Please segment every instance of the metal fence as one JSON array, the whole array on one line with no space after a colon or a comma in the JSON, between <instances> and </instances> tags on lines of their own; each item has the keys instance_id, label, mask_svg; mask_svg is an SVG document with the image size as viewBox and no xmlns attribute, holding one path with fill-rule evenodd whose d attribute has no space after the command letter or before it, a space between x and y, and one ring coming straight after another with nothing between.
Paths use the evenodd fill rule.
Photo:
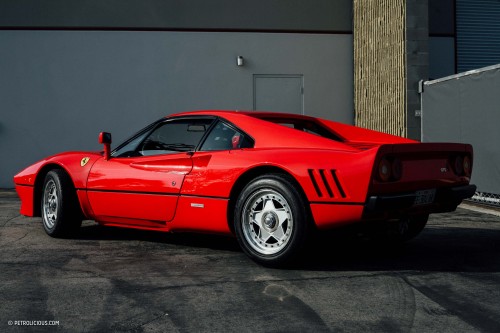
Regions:
<instances>
[{"instance_id":1,"label":"metal fence","mask_svg":"<svg viewBox=\"0 0 500 333\"><path fill-rule=\"evenodd\" d=\"M497 207L500 207L500 194L495 194L483 192L476 192L475 195L469 200L472 202L485 205L489 205Z\"/></svg>"},{"instance_id":2,"label":"metal fence","mask_svg":"<svg viewBox=\"0 0 500 333\"><path fill-rule=\"evenodd\" d=\"M460 142L473 144L474 150L474 164L471 182L477 185L477 192L471 200L477 203L486 204L500 207L500 149L498 144L500 140L500 132L499 128L500 120L500 64L499 64L423 83L421 96L422 116L422 142Z\"/></svg>"}]
</instances>

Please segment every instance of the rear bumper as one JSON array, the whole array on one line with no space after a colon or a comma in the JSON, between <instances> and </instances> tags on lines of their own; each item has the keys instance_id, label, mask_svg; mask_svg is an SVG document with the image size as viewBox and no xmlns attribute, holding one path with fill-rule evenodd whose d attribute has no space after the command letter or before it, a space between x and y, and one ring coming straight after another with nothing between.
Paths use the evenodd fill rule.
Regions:
<instances>
[{"instance_id":1,"label":"rear bumper","mask_svg":"<svg viewBox=\"0 0 500 333\"><path fill-rule=\"evenodd\" d=\"M421 205L415 204L417 197L417 192L409 192L392 195L386 195L372 196L368 197L363 213L363 218L380 218L397 217L413 213L427 214L432 213L453 211L464 199L472 197L475 193L476 189L475 185L460 186L445 188L440 188L436 189L435 196L432 202Z\"/></svg>"}]
</instances>

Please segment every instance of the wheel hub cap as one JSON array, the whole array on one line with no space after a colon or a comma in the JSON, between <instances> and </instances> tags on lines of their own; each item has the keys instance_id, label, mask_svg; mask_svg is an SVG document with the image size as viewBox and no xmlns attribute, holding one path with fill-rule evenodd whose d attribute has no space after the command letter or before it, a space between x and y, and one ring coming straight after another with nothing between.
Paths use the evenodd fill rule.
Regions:
<instances>
[{"instance_id":1,"label":"wheel hub cap","mask_svg":"<svg viewBox=\"0 0 500 333\"><path fill-rule=\"evenodd\" d=\"M272 232L272 231L276 230L276 226L277 228L279 218L278 217L274 212L265 212L263 216L263 223L262 223L265 228Z\"/></svg>"}]
</instances>

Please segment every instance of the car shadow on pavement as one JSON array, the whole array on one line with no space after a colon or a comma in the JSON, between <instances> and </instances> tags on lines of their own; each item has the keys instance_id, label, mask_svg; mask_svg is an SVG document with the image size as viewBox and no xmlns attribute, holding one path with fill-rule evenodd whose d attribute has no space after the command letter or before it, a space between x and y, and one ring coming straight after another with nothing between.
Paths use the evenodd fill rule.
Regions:
<instances>
[{"instance_id":1,"label":"car shadow on pavement","mask_svg":"<svg viewBox=\"0 0 500 333\"><path fill-rule=\"evenodd\" d=\"M365 271L407 271L472 272L500 272L500 229L491 229L469 228L442 226L437 227L426 227L423 232L414 239L404 243L396 244L388 242L384 237L377 237L369 238L346 232L336 233L332 232L318 236L315 241L291 268L308 270Z\"/></svg>"},{"instance_id":2,"label":"car shadow on pavement","mask_svg":"<svg viewBox=\"0 0 500 333\"><path fill-rule=\"evenodd\" d=\"M401 244L388 243L383 237L361 235L348 228L324 232L316 236L303 250L298 259L283 269L316 271L421 271L458 272L500 272L500 229L454 227L450 226L432 226L426 228L419 236L412 240ZM171 246L190 247L210 251L214 256L219 252L242 253L235 238L219 235L187 233L169 233L99 226L95 224L82 226L80 233L75 238L79 240L107 240L140 241Z\"/></svg>"},{"instance_id":3,"label":"car shadow on pavement","mask_svg":"<svg viewBox=\"0 0 500 333\"><path fill-rule=\"evenodd\" d=\"M123 228L102 226L86 220L84 224L74 239L83 240L114 240L131 241L131 240L162 244L202 248L224 251L240 252L240 249L235 238L227 236L212 234L204 234L183 232L181 233L171 233L134 229Z\"/></svg>"}]
</instances>

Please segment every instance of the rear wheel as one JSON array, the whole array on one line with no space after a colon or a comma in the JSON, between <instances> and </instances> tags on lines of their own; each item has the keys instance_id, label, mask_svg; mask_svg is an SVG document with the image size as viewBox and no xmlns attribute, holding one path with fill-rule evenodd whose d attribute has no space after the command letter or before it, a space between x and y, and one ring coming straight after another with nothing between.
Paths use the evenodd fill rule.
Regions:
<instances>
[{"instance_id":1,"label":"rear wheel","mask_svg":"<svg viewBox=\"0 0 500 333\"><path fill-rule=\"evenodd\" d=\"M260 263L274 266L284 264L294 258L305 242L308 232L308 215L306 209L306 204L302 196L297 190L289 176L278 174L268 174L255 179L246 186L239 196L235 206L235 230L238 241L244 252L254 260Z\"/></svg>"},{"instance_id":2,"label":"rear wheel","mask_svg":"<svg viewBox=\"0 0 500 333\"><path fill-rule=\"evenodd\" d=\"M53 237L68 237L75 233L77 229L81 226L82 220L81 212L74 187L68 175L63 170L52 170L46 174L42 191L41 206L41 212L44 228L47 234Z\"/></svg>"},{"instance_id":3,"label":"rear wheel","mask_svg":"<svg viewBox=\"0 0 500 333\"><path fill-rule=\"evenodd\" d=\"M391 240L398 242L404 242L410 240L414 238L423 230L427 223L429 215L425 214L421 215L406 217L402 218L395 223L390 227L390 234Z\"/></svg>"}]
</instances>

